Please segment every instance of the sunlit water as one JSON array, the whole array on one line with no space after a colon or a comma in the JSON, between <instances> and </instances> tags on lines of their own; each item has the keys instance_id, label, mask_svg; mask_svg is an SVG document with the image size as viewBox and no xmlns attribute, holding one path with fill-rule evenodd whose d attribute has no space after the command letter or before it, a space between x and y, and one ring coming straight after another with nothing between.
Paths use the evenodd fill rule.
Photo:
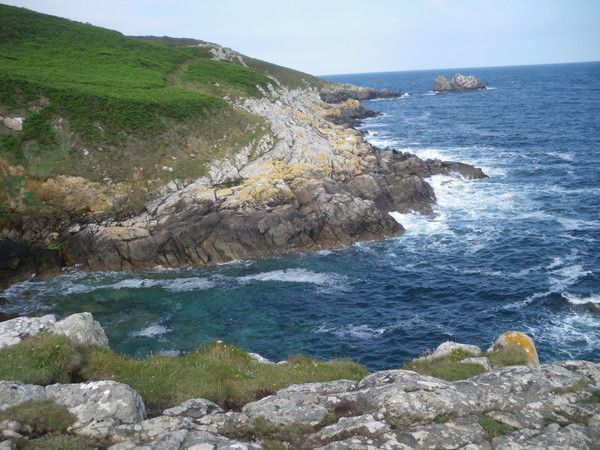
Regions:
<instances>
[{"instance_id":1,"label":"sunlit water","mask_svg":"<svg viewBox=\"0 0 600 450\"><path fill-rule=\"evenodd\" d=\"M534 336L542 360L581 358L600 361L600 168L600 63L466 70L479 76L492 89L469 93L432 95L431 85L438 72L408 72L328 77L333 80L409 92L401 99L367 102L367 107L384 113L363 125L371 143L431 157L468 162L482 167L491 178L477 182L436 175L430 180L438 199L435 218L402 213L393 215L408 229L404 236L377 243L360 244L341 251L271 258L255 262L239 262L208 269L165 270L146 273L67 273L50 281L21 283L0 294L11 302L3 309L28 314L55 313L62 316L81 311L91 311L107 330L112 348L133 355L184 351L218 338L277 360L297 352L324 358L349 357L376 369L394 367L447 339L486 346L505 329L523 330Z\"/></svg>"}]
</instances>

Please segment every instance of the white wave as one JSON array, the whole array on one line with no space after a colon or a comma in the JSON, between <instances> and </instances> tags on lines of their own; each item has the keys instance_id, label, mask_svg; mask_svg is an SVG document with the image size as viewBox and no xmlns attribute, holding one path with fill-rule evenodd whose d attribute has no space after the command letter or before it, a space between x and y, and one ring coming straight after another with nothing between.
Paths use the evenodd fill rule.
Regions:
<instances>
[{"instance_id":1,"label":"white wave","mask_svg":"<svg viewBox=\"0 0 600 450\"><path fill-rule=\"evenodd\" d=\"M322 286L330 286L339 282L340 278L338 274L324 273L319 273L300 268L277 270L239 277L237 280L242 282L259 281L272 281L294 283L307 283Z\"/></svg>"},{"instance_id":2,"label":"white wave","mask_svg":"<svg viewBox=\"0 0 600 450\"><path fill-rule=\"evenodd\" d=\"M566 161L570 162L574 160L574 156L570 153L566 152L548 152L547 155L550 156Z\"/></svg>"},{"instance_id":3,"label":"white wave","mask_svg":"<svg viewBox=\"0 0 600 450\"><path fill-rule=\"evenodd\" d=\"M164 326L157 323L154 323L140 330L135 331L130 333L130 336L135 337L145 337L150 338L162 335L167 333L171 331L170 329Z\"/></svg>"},{"instance_id":4,"label":"white wave","mask_svg":"<svg viewBox=\"0 0 600 450\"><path fill-rule=\"evenodd\" d=\"M340 327L330 327L320 326L314 333L321 333L332 334L341 338L354 338L363 340L367 340L379 337L386 332L386 328L373 328L366 325L357 325L352 324Z\"/></svg>"},{"instance_id":5,"label":"white wave","mask_svg":"<svg viewBox=\"0 0 600 450\"><path fill-rule=\"evenodd\" d=\"M600 305L600 294L591 294L587 296L581 295L571 294L567 292L563 292L561 295L570 303L576 305L584 305L589 304Z\"/></svg>"},{"instance_id":6,"label":"white wave","mask_svg":"<svg viewBox=\"0 0 600 450\"><path fill-rule=\"evenodd\" d=\"M564 263L563 259L560 257L554 257L552 262L546 266L545 267L545 268L550 270L555 269L562 266Z\"/></svg>"},{"instance_id":7,"label":"white wave","mask_svg":"<svg viewBox=\"0 0 600 450\"><path fill-rule=\"evenodd\" d=\"M561 217L557 217L556 219L560 224L564 228L568 230L587 230L598 229L600 226L600 221L596 221L592 220L589 221L577 219Z\"/></svg>"},{"instance_id":8,"label":"white wave","mask_svg":"<svg viewBox=\"0 0 600 450\"><path fill-rule=\"evenodd\" d=\"M531 327L527 327L532 336L535 336L537 341L545 341L560 351L565 359L570 358L578 358L578 356L587 352L597 352L599 348L600 338L600 319L596 316L588 314L578 313L572 313L567 315L559 314L548 317L546 321L536 326Z\"/></svg>"},{"instance_id":9,"label":"white wave","mask_svg":"<svg viewBox=\"0 0 600 450\"><path fill-rule=\"evenodd\" d=\"M404 227L408 233L420 235L427 235L447 233L450 231L447 224L445 222L445 216L442 214L438 214L433 218L416 213L401 213L394 211L389 213L389 214L393 219Z\"/></svg>"},{"instance_id":10,"label":"white wave","mask_svg":"<svg viewBox=\"0 0 600 450\"><path fill-rule=\"evenodd\" d=\"M447 159L447 156L445 156L441 153L439 149L429 148L425 148L427 149L413 149L410 151L419 157L419 158L424 159L441 159L439 160Z\"/></svg>"},{"instance_id":11,"label":"white wave","mask_svg":"<svg viewBox=\"0 0 600 450\"><path fill-rule=\"evenodd\" d=\"M438 92L433 91L429 91L424 94L426 96L433 96L438 94Z\"/></svg>"},{"instance_id":12,"label":"white wave","mask_svg":"<svg viewBox=\"0 0 600 450\"><path fill-rule=\"evenodd\" d=\"M375 137L373 136L367 136L366 138L367 142L376 147L385 148L389 147L394 148L400 144L399 140L390 138L383 136L379 136L379 135Z\"/></svg>"},{"instance_id":13,"label":"white wave","mask_svg":"<svg viewBox=\"0 0 600 450\"><path fill-rule=\"evenodd\" d=\"M556 292L560 292L565 290L581 278L592 273L591 271L585 270L581 264L572 264L572 265L560 267L551 271L549 279L551 288Z\"/></svg>"}]
</instances>

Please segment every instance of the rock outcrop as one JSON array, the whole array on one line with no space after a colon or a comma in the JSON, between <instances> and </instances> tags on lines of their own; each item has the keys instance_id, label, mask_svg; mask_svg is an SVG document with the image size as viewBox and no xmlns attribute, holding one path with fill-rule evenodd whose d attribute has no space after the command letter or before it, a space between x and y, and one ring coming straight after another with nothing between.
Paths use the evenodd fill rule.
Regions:
<instances>
[{"instance_id":1,"label":"rock outcrop","mask_svg":"<svg viewBox=\"0 0 600 450\"><path fill-rule=\"evenodd\" d=\"M600 440L600 365L582 361L568 361L534 368L519 366L496 369L463 381L449 382L403 370L389 370L374 373L358 382L342 381L296 385L280 390L276 394L248 404L239 412L226 412L204 399L192 399L153 418L146 419L144 406L139 396L128 386L110 381L50 386L44 387L0 380L0 411L29 400L51 400L66 407L77 419L69 432L112 443L111 449L262 448L261 442L240 442L238 436L258 434L257 424L283 430L291 425L302 432L301 443L293 448L362 449L382 448L397 449L447 449L472 448L509 449L558 448L593 449Z\"/></svg>"},{"instance_id":2,"label":"rock outcrop","mask_svg":"<svg viewBox=\"0 0 600 450\"><path fill-rule=\"evenodd\" d=\"M40 317L20 317L5 321L0 323L0 348L17 344L26 338L36 336L41 333L46 332L66 336L74 345L92 345L108 347L108 340L106 335L100 324L94 320L90 313L85 312L72 315L62 320L58 321L54 315L47 315Z\"/></svg>"},{"instance_id":3,"label":"rock outcrop","mask_svg":"<svg viewBox=\"0 0 600 450\"><path fill-rule=\"evenodd\" d=\"M173 185L172 190L147 206L141 215L121 222L111 221L87 225L65 236L64 254L68 263L81 263L89 269L131 269L157 266L208 265L238 259L252 259L270 255L341 247L363 240L373 240L400 234L404 230L388 215L390 211L431 213L435 196L425 177L435 174L458 174L471 179L485 177L481 170L465 164L420 159L413 155L375 149L365 142L358 131L328 121L335 106L323 104L317 91L273 89L261 99L247 99L237 106L267 120L276 139L264 138L233 157L215 162L209 170L210 178L203 178L184 186Z\"/></svg>"},{"instance_id":4,"label":"rock outcrop","mask_svg":"<svg viewBox=\"0 0 600 450\"><path fill-rule=\"evenodd\" d=\"M461 91L465 91L485 89L485 85L479 80L475 76L469 75L455 74L450 81L443 76L438 76L434 82L433 91L438 92Z\"/></svg>"},{"instance_id":5,"label":"rock outcrop","mask_svg":"<svg viewBox=\"0 0 600 450\"><path fill-rule=\"evenodd\" d=\"M368 100L379 98L396 98L401 96L402 93L384 90L383 91L365 87L359 87L349 84L328 83L319 89L320 99L327 103L336 104L344 102L350 99L359 101Z\"/></svg>"},{"instance_id":6,"label":"rock outcrop","mask_svg":"<svg viewBox=\"0 0 600 450\"><path fill-rule=\"evenodd\" d=\"M110 380L41 386L0 379L0 412L25 402L50 401L67 408L74 417L74 423L66 430L70 434L82 436L112 450L147 449L244 449L279 448L286 443L286 448L355 449L527 449L550 448L595 449L600 441L600 364L583 361L568 361L535 367L513 366L491 369L479 375L459 381L451 382L405 370L385 370L373 373L358 381L343 380L293 385L245 405L240 411L225 411L213 402L200 398L192 398L149 419L143 400L130 386ZM25 333L34 334L39 329L62 333L69 323L88 322L83 315L74 315L58 323L50 316L17 319L12 325ZM16 441L23 442L28 426L11 420L0 420L0 444L13 449ZM444 358L456 352L478 354L479 347L448 342L435 349L438 357ZM97 330L76 328L76 342L88 343L97 340ZM503 337L493 345L521 345L524 341L520 339Z\"/></svg>"}]
</instances>

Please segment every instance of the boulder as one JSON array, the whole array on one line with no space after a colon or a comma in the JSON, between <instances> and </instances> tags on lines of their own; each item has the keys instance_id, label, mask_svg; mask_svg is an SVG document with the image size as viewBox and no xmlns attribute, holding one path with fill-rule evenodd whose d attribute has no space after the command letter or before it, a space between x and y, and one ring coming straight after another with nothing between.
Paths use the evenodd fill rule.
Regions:
<instances>
[{"instance_id":1,"label":"boulder","mask_svg":"<svg viewBox=\"0 0 600 450\"><path fill-rule=\"evenodd\" d=\"M30 336L34 336L42 332L51 330L56 320L55 315L47 315L40 317L20 317L2 322L0 322L0 348L17 344L23 339Z\"/></svg>"},{"instance_id":2,"label":"boulder","mask_svg":"<svg viewBox=\"0 0 600 450\"><path fill-rule=\"evenodd\" d=\"M63 335L69 338L74 345L94 345L108 348L108 339L104 331L99 322L95 321L91 313L86 312L74 314L54 324L49 331L53 333Z\"/></svg>"},{"instance_id":3,"label":"boulder","mask_svg":"<svg viewBox=\"0 0 600 450\"><path fill-rule=\"evenodd\" d=\"M458 351L477 356L481 354L481 349L475 345L463 344L451 341L446 341L438 346L432 353L426 356L418 359L425 359L429 360L437 358L445 357L451 355L453 352Z\"/></svg>"},{"instance_id":4,"label":"boulder","mask_svg":"<svg viewBox=\"0 0 600 450\"><path fill-rule=\"evenodd\" d=\"M536 348L532 338L520 331L507 331L500 336L490 347L487 352L499 350L508 346L519 346L524 350L527 356L527 362L529 366L536 367L540 365Z\"/></svg>"},{"instance_id":5,"label":"boulder","mask_svg":"<svg viewBox=\"0 0 600 450\"><path fill-rule=\"evenodd\" d=\"M79 433L92 437L104 437L104 430L120 424L131 424L141 422L146 416L145 407L142 399L137 392L127 385L109 380L76 384L57 384L44 387L46 398L66 407L76 418L76 422L73 426Z\"/></svg>"},{"instance_id":6,"label":"boulder","mask_svg":"<svg viewBox=\"0 0 600 450\"><path fill-rule=\"evenodd\" d=\"M485 85L474 76L470 75L455 74L450 81L442 75L435 78L433 91L438 92L465 91L485 89Z\"/></svg>"},{"instance_id":7,"label":"boulder","mask_svg":"<svg viewBox=\"0 0 600 450\"><path fill-rule=\"evenodd\" d=\"M11 407L27 401L42 401L46 399L44 387L35 385L29 385L14 381L10 381L0 380L0 412Z\"/></svg>"},{"instance_id":8,"label":"boulder","mask_svg":"<svg viewBox=\"0 0 600 450\"><path fill-rule=\"evenodd\" d=\"M15 118L7 117L0 117L0 119L4 125L8 128L13 131L22 131L23 124L24 120L22 117L13 117Z\"/></svg>"},{"instance_id":9,"label":"boulder","mask_svg":"<svg viewBox=\"0 0 600 450\"><path fill-rule=\"evenodd\" d=\"M106 335L100 324L94 320L90 313L85 312L72 315L58 322L53 314L40 317L20 317L2 322L0 322L0 348L17 344L26 338L35 336L43 332L47 332L66 336L74 345L92 345L108 347L108 340Z\"/></svg>"}]
</instances>

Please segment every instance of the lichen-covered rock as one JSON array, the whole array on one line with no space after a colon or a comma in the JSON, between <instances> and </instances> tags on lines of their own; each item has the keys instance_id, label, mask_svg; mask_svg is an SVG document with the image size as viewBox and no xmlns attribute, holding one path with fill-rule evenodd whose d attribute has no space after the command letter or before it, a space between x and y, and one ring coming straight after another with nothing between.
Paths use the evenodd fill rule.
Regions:
<instances>
[{"instance_id":1,"label":"lichen-covered rock","mask_svg":"<svg viewBox=\"0 0 600 450\"><path fill-rule=\"evenodd\" d=\"M16 344L28 337L32 337L44 332L62 335L66 336L74 345L92 345L108 347L108 340L106 335L100 324L94 320L90 313L85 312L72 315L58 322L53 314L40 317L21 317L2 322L0 322L0 348Z\"/></svg>"},{"instance_id":2,"label":"lichen-covered rock","mask_svg":"<svg viewBox=\"0 0 600 450\"><path fill-rule=\"evenodd\" d=\"M537 351L534 343L531 337L520 331L507 331L500 336L487 351L494 351L499 350L508 346L517 346L522 348L527 356L527 364L533 367L539 367L539 361Z\"/></svg>"},{"instance_id":3,"label":"lichen-covered rock","mask_svg":"<svg viewBox=\"0 0 600 450\"><path fill-rule=\"evenodd\" d=\"M11 407L27 401L42 401L46 399L45 389L41 386L24 384L16 381L12 381L0 380L0 411L7 409Z\"/></svg>"},{"instance_id":4,"label":"lichen-covered rock","mask_svg":"<svg viewBox=\"0 0 600 450\"><path fill-rule=\"evenodd\" d=\"M75 416L77 420L73 427L83 434L98 438L97 430L121 424L129 424L141 422L145 417L145 407L140 395L127 385L111 381L98 381L78 384L56 384L45 387L46 398L66 407Z\"/></svg>"},{"instance_id":5,"label":"lichen-covered rock","mask_svg":"<svg viewBox=\"0 0 600 450\"><path fill-rule=\"evenodd\" d=\"M50 330L56 321L55 315L46 315L41 317L20 317L2 322L0 322L0 348L17 344L23 339L27 337L34 336L42 332Z\"/></svg>"},{"instance_id":6,"label":"lichen-covered rock","mask_svg":"<svg viewBox=\"0 0 600 450\"><path fill-rule=\"evenodd\" d=\"M198 419L212 413L224 411L216 404L206 399L199 398L197 399L191 399L184 402L180 405L163 411L163 415L170 416L180 416L189 417L194 419Z\"/></svg>"},{"instance_id":7,"label":"lichen-covered rock","mask_svg":"<svg viewBox=\"0 0 600 450\"><path fill-rule=\"evenodd\" d=\"M49 331L55 334L59 334L68 337L71 342L76 345L94 345L108 348L108 339L104 331L99 322L95 321L91 313L86 312L75 314L53 324Z\"/></svg>"}]
</instances>

